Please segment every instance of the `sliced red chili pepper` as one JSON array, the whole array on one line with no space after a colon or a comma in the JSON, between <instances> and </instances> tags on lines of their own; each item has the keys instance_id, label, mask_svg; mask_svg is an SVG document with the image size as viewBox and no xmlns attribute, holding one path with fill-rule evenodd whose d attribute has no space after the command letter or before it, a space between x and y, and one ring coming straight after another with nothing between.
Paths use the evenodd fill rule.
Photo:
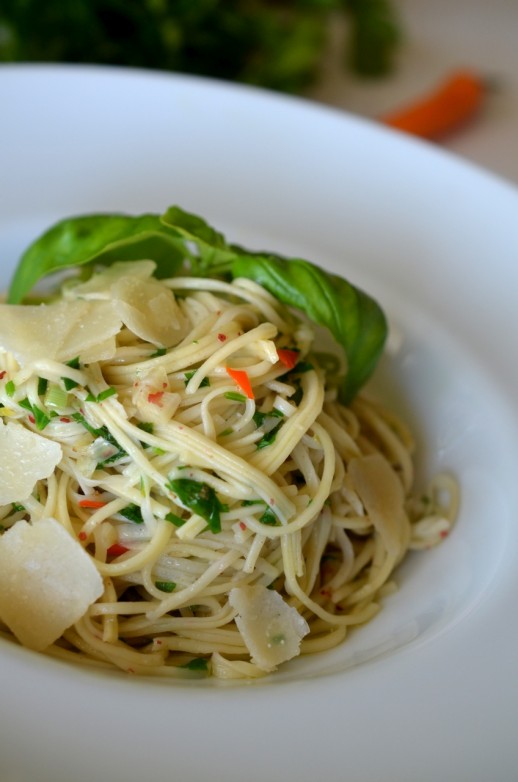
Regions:
<instances>
[{"instance_id":1,"label":"sliced red chili pepper","mask_svg":"<svg viewBox=\"0 0 518 782\"><path fill-rule=\"evenodd\" d=\"M121 544L117 543L113 543L107 550L107 554L114 557L119 556L130 550Z\"/></svg>"},{"instance_id":2,"label":"sliced red chili pepper","mask_svg":"<svg viewBox=\"0 0 518 782\"><path fill-rule=\"evenodd\" d=\"M82 508L88 508L97 509L105 506L106 502L104 501L85 498L85 499L80 500L78 504Z\"/></svg>"},{"instance_id":3,"label":"sliced red chili pepper","mask_svg":"<svg viewBox=\"0 0 518 782\"><path fill-rule=\"evenodd\" d=\"M234 369L226 367L226 371L230 377L234 380L241 389L246 396L250 399L254 399L255 398L251 383L248 374L243 370Z\"/></svg>"},{"instance_id":4,"label":"sliced red chili pepper","mask_svg":"<svg viewBox=\"0 0 518 782\"><path fill-rule=\"evenodd\" d=\"M299 353L295 350L278 348L277 350L278 358L286 367L289 370L293 369L296 365L298 361L299 357Z\"/></svg>"}]
</instances>

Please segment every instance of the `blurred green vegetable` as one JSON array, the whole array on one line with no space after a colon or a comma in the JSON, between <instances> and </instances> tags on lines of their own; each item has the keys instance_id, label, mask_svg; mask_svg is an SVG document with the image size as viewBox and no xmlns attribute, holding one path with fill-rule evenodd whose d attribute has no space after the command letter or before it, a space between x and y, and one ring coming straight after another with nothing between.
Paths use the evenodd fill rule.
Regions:
<instances>
[{"instance_id":1,"label":"blurred green vegetable","mask_svg":"<svg viewBox=\"0 0 518 782\"><path fill-rule=\"evenodd\" d=\"M69 3L57 0L3 0L0 9L0 61L100 63L132 66L208 75L229 80L235 80L290 92L300 92L317 74L321 55L326 45L330 18L346 17L351 30L345 60L358 72L369 75L380 75L391 70L399 36L399 25L389 0L79 0Z\"/></svg>"}]
</instances>

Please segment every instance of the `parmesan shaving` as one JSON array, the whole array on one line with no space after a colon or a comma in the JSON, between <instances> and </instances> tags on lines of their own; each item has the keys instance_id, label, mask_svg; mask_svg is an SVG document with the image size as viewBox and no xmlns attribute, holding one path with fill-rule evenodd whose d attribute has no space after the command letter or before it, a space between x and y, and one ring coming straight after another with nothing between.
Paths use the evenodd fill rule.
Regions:
<instances>
[{"instance_id":1,"label":"parmesan shaving","mask_svg":"<svg viewBox=\"0 0 518 782\"><path fill-rule=\"evenodd\" d=\"M401 552L404 542L404 535L409 531L409 524L404 507L405 499L402 485L396 474L387 461L380 453L374 453L369 455L356 458L351 461L348 472L353 481L354 487L359 496L374 527L381 536L389 552L395 556Z\"/></svg>"},{"instance_id":2,"label":"parmesan shaving","mask_svg":"<svg viewBox=\"0 0 518 782\"><path fill-rule=\"evenodd\" d=\"M14 305L0 305L0 343L3 349L12 353L21 367L31 364L43 356L47 359L53 359L65 362L88 350L91 361L98 360L96 347L102 344L102 358L106 358L106 340L119 332L121 327L121 319L109 301L61 301L48 304L20 306Z\"/></svg>"},{"instance_id":3,"label":"parmesan shaving","mask_svg":"<svg viewBox=\"0 0 518 782\"><path fill-rule=\"evenodd\" d=\"M237 612L235 622L250 653L252 661L263 671L268 672L275 670L278 665L300 654L300 640L310 632L308 624L295 608L289 606L279 593L260 585L249 586L236 587L229 592L229 603Z\"/></svg>"},{"instance_id":4,"label":"parmesan shaving","mask_svg":"<svg viewBox=\"0 0 518 782\"><path fill-rule=\"evenodd\" d=\"M22 520L4 533L0 540L0 617L22 644L37 651L44 650L60 637L65 630L80 619L91 604L103 594L103 582L93 562L78 542L74 540L59 522L50 516L30 524Z\"/></svg>"},{"instance_id":5,"label":"parmesan shaving","mask_svg":"<svg viewBox=\"0 0 518 782\"><path fill-rule=\"evenodd\" d=\"M0 505L4 505L14 502L22 502L30 496L38 480L46 479L52 474L62 458L62 448L58 443L51 441L40 435L27 429L17 422L8 422L4 424L0 423L0 463L3 467L0 471Z\"/></svg>"}]
</instances>

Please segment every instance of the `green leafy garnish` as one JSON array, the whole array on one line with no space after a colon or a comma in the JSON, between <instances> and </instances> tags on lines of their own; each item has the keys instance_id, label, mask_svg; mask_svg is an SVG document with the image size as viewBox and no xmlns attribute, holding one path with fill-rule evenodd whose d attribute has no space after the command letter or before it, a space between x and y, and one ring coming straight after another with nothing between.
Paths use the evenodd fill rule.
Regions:
<instances>
[{"instance_id":1,"label":"green leafy garnish","mask_svg":"<svg viewBox=\"0 0 518 782\"><path fill-rule=\"evenodd\" d=\"M169 512L164 516L165 520L173 524L178 527L183 526L187 520L182 518L176 514L172 513L173 512Z\"/></svg>"},{"instance_id":2,"label":"green leafy garnish","mask_svg":"<svg viewBox=\"0 0 518 782\"><path fill-rule=\"evenodd\" d=\"M221 531L221 523L220 514L224 507L213 488L205 483L186 478L184 478L170 480L167 485L178 497L184 505L207 521L210 531L216 533Z\"/></svg>"},{"instance_id":3,"label":"green leafy garnish","mask_svg":"<svg viewBox=\"0 0 518 782\"><path fill-rule=\"evenodd\" d=\"M112 396L117 393L115 388L111 387L105 389L99 394L95 395L89 392L86 398L86 401L91 402L99 403Z\"/></svg>"},{"instance_id":4,"label":"green leafy garnish","mask_svg":"<svg viewBox=\"0 0 518 782\"><path fill-rule=\"evenodd\" d=\"M193 671L199 671L208 672L208 660L205 658L194 658L187 663L179 667L181 667Z\"/></svg>"},{"instance_id":5,"label":"green leafy garnish","mask_svg":"<svg viewBox=\"0 0 518 782\"><path fill-rule=\"evenodd\" d=\"M14 382L12 380L8 380L5 386L5 391L8 397L13 397L16 389L15 386Z\"/></svg>"},{"instance_id":6,"label":"green leafy garnish","mask_svg":"<svg viewBox=\"0 0 518 782\"><path fill-rule=\"evenodd\" d=\"M105 440L111 445L118 449L116 453L97 464L97 468L101 468L109 464L114 462L127 455L127 452L122 448L106 426L104 425L97 428L90 425L84 416L81 413L77 412L72 414L72 418L77 422L82 424L85 429L94 437L99 437Z\"/></svg>"},{"instance_id":7,"label":"green leafy garnish","mask_svg":"<svg viewBox=\"0 0 518 782\"><path fill-rule=\"evenodd\" d=\"M79 385L77 381L70 379L72 378L64 377L62 379L66 390L71 390ZM74 369L80 369L80 363L79 356L67 362L66 365Z\"/></svg>"},{"instance_id":8,"label":"green leafy garnish","mask_svg":"<svg viewBox=\"0 0 518 782\"><path fill-rule=\"evenodd\" d=\"M189 382L194 375L196 371L197 370L192 370L185 372L184 378L185 386ZM200 383L200 388L207 387L211 386L210 385L210 380L208 377L204 377Z\"/></svg>"},{"instance_id":9,"label":"green leafy garnish","mask_svg":"<svg viewBox=\"0 0 518 782\"><path fill-rule=\"evenodd\" d=\"M129 261L147 258L154 260L157 265L157 277L172 276L181 266L185 253L175 233L163 223L158 215L152 214L133 216L118 214L93 214L65 219L54 225L29 247L22 257L11 283L8 298L8 303L19 303L39 280L51 273L86 264L97 264L108 265L117 261Z\"/></svg>"},{"instance_id":10,"label":"green leafy garnish","mask_svg":"<svg viewBox=\"0 0 518 782\"><path fill-rule=\"evenodd\" d=\"M135 523L139 524L143 524L143 519L141 510L139 506L133 503L132 503L119 511L120 515L129 520Z\"/></svg>"},{"instance_id":11,"label":"green leafy garnish","mask_svg":"<svg viewBox=\"0 0 518 782\"><path fill-rule=\"evenodd\" d=\"M150 214L133 217L112 214L83 216L61 221L33 243L23 255L10 287L9 302L21 302L37 281L48 274L72 266L148 258L157 262L157 276L172 276L188 264L192 275L205 275L227 279L246 277L260 284L283 304L301 310L316 323L328 329L345 353L347 369L340 391L340 399L346 403L350 401L372 373L382 351L387 333L386 319L378 304L368 295L337 275L328 273L306 260L298 258L286 258L268 253L256 253L228 243L223 235L203 219L174 205L161 216ZM299 364L297 372L303 371Z\"/></svg>"},{"instance_id":12,"label":"green leafy garnish","mask_svg":"<svg viewBox=\"0 0 518 782\"><path fill-rule=\"evenodd\" d=\"M155 581L156 588L163 592L170 593L174 591L176 587L176 583L171 581Z\"/></svg>"}]
</instances>

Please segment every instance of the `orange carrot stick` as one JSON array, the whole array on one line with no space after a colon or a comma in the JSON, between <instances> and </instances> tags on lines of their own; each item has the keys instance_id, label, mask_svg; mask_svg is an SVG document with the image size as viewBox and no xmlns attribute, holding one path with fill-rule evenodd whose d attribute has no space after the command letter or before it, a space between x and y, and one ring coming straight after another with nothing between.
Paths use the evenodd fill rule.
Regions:
<instances>
[{"instance_id":1,"label":"orange carrot stick","mask_svg":"<svg viewBox=\"0 0 518 782\"><path fill-rule=\"evenodd\" d=\"M462 70L452 74L433 92L412 104L381 118L386 125L416 136L430 140L437 140L458 128L471 119L479 110L486 92L486 85L483 79L474 72L467 70Z\"/></svg>"}]
</instances>

